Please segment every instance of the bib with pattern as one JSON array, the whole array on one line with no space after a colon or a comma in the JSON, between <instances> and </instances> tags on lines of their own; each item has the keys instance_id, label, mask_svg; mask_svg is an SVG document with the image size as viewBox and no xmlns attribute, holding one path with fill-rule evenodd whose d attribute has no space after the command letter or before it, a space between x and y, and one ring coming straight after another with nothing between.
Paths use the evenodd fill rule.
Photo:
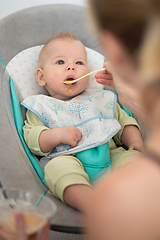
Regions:
<instances>
[{"instance_id":1,"label":"bib with pattern","mask_svg":"<svg viewBox=\"0 0 160 240\"><path fill-rule=\"evenodd\" d=\"M61 100L53 98L49 96L41 95L36 95L28 97L21 103L22 106L30 110L36 114L41 120L46 127L51 128L59 128L68 126L72 125L78 128L82 133L82 137L77 146L73 148L69 145L61 144L54 148L50 154L44 158L49 160L59 155L76 154L77 158L81 160L83 164L86 171L87 168L92 170L97 168L102 169L110 165L109 148L108 142L121 128L120 123L114 118L115 105L117 98L115 94L111 91L105 90L98 91L94 89L87 89L79 95L67 100ZM102 160L99 161L99 155ZM96 147L100 146L100 148Z\"/></svg>"}]
</instances>

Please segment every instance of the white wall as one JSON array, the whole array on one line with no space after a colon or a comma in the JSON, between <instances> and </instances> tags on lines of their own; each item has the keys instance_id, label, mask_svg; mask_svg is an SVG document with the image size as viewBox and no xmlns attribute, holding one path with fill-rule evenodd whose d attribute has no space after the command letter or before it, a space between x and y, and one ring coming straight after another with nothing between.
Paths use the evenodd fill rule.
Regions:
<instances>
[{"instance_id":1,"label":"white wall","mask_svg":"<svg viewBox=\"0 0 160 240\"><path fill-rule=\"evenodd\" d=\"M0 14L0 18L2 18L11 13L22 9L38 5L51 4L58 3L62 4L64 3L71 4L75 4L80 5L87 6L87 0L6 0L4 1L0 0L1 1Z\"/></svg>"}]
</instances>

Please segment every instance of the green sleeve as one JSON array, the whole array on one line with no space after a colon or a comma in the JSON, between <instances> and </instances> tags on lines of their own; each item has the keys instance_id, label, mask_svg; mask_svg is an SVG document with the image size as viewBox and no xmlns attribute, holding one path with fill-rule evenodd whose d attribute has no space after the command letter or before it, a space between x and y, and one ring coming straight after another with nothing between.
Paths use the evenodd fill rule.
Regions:
<instances>
[{"instance_id":1,"label":"green sleeve","mask_svg":"<svg viewBox=\"0 0 160 240\"><path fill-rule=\"evenodd\" d=\"M120 107L118 103L116 103L115 110L115 115L114 115L118 122L120 123L121 127L120 131L114 136L114 139L117 145L122 145L123 143L121 141L121 137L123 130L126 125L134 125L138 127L139 130L140 128L136 120L132 117L128 116L128 114Z\"/></svg>"},{"instance_id":2,"label":"green sleeve","mask_svg":"<svg viewBox=\"0 0 160 240\"><path fill-rule=\"evenodd\" d=\"M128 116L132 117L133 116L131 112L125 107L121 104L120 103L121 108L126 112ZM116 89L115 90L115 91L117 95L117 98L119 94L118 93Z\"/></svg>"},{"instance_id":3,"label":"green sleeve","mask_svg":"<svg viewBox=\"0 0 160 240\"><path fill-rule=\"evenodd\" d=\"M29 110L27 110L26 115L26 121L25 119L23 130L24 134L24 138L27 145L31 152L36 155L45 156L49 154L49 152L47 153L43 153L40 148L39 145L39 136L41 132L48 129L48 128L44 126L44 125L37 115L31 111Z\"/></svg>"}]
</instances>

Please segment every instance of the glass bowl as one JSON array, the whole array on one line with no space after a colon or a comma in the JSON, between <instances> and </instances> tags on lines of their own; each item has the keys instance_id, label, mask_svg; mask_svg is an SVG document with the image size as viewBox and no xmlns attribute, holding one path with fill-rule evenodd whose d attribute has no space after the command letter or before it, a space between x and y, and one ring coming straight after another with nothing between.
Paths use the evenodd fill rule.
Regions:
<instances>
[{"instance_id":1,"label":"glass bowl","mask_svg":"<svg viewBox=\"0 0 160 240\"><path fill-rule=\"evenodd\" d=\"M14 233L16 229L16 223L14 217L14 212L17 211L21 211L24 215L26 231L26 234L29 235L33 234L39 231L55 213L57 208L54 202L49 198L43 194L38 193L29 191L16 189L12 188L2 188L0 191L0 224L2 228L9 232Z\"/></svg>"}]
</instances>

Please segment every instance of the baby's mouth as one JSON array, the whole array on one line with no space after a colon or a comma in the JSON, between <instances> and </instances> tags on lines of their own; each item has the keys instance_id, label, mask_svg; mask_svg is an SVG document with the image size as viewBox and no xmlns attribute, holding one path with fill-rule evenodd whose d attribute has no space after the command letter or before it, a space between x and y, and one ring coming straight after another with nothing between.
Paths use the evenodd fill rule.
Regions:
<instances>
[{"instance_id":1,"label":"baby's mouth","mask_svg":"<svg viewBox=\"0 0 160 240\"><path fill-rule=\"evenodd\" d=\"M70 82L76 79L72 77L70 77L66 79L63 81L63 83L69 85L67 84L72 85L76 83L72 83Z\"/></svg>"}]
</instances>

